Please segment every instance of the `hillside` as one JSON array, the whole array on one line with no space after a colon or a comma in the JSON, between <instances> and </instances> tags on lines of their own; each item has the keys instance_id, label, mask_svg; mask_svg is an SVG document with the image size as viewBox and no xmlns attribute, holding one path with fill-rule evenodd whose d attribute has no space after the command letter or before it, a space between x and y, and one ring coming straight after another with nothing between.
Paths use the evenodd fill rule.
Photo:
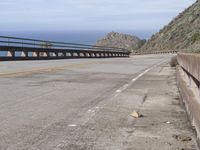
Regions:
<instances>
[{"instance_id":1,"label":"hillside","mask_svg":"<svg viewBox=\"0 0 200 150\"><path fill-rule=\"evenodd\" d=\"M159 32L152 36L147 42L140 50L140 51L144 51L148 50L148 51L169 50L176 50L199 51L200 49L200 1L198 1L195 3L183 12L181 13Z\"/></svg>"},{"instance_id":2,"label":"hillside","mask_svg":"<svg viewBox=\"0 0 200 150\"><path fill-rule=\"evenodd\" d=\"M111 32L107 34L107 36L102 39L98 40L96 44L94 45L99 46L116 47L120 48L124 48L129 50L133 52L135 50L136 50L142 46L145 41L135 36L130 35L126 34L123 34L115 32Z\"/></svg>"}]
</instances>

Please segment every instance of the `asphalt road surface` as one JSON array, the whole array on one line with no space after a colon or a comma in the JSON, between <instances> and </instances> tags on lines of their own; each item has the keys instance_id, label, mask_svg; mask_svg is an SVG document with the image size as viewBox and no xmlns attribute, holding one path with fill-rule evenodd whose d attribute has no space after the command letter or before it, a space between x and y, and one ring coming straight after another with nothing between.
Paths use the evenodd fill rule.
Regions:
<instances>
[{"instance_id":1,"label":"asphalt road surface","mask_svg":"<svg viewBox=\"0 0 200 150\"><path fill-rule=\"evenodd\" d=\"M85 150L122 150L128 147L127 139L130 133L128 126L135 121L130 118L124 117L130 112L142 104L146 95L146 91L145 86L139 90L124 93L128 87L151 69L162 63L168 62L173 55L149 55L145 56L134 56L130 58L89 59L77 59L42 61L28 61L6 62L0 62L0 149L3 150Z\"/></svg>"}]
</instances>

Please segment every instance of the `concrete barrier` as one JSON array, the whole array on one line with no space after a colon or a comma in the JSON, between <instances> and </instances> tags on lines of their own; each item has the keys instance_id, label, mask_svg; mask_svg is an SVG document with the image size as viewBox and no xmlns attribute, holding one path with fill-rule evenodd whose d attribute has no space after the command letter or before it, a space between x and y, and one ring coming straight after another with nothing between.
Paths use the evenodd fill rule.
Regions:
<instances>
[{"instance_id":1,"label":"concrete barrier","mask_svg":"<svg viewBox=\"0 0 200 150\"><path fill-rule=\"evenodd\" d=\"M181 66L195 78L199 81L200 81L200 54L193 54L183 53L179 53L178 56L178 61L180 65Z\"/></svg>"},{"instance_id":2,"label":"concrete barrier","mask_svg":"<svg viewBox=\"0 0 200 150\"><path fill-rule=\"evenodd\" d=\"M134 53L133 55L142 55L155 54L175 54L179 51L172 50L168 50L166 51L147 51Z\"/></svg>"},{"instance_id":3,"label":"concrete barrier","mask_svg":"<svg viewBox=\"0 0 200 150\"><path fill-rule=\"evenodd\" d=\"M192 124L195 128L197 133L198 143L200 143L200 54L179 53L178 53L177 57L179 65L181 66L177 67L177 81L180 92L181 95L186 107L188 113Z\"/></svg>"}]
</instances>

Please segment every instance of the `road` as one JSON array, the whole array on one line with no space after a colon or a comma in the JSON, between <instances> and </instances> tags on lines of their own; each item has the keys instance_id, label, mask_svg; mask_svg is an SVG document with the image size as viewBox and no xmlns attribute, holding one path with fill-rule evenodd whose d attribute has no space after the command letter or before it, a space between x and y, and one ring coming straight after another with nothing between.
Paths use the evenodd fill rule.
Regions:
<instances>
[{"instance_id":1,"label":"road","mask_svg":"<svg viewBox=\"0 0 200 150\"><path fill-rule=\"evenodd\" d=\"M0 62L0 149L3 150L64 150L85 150L89 149L100 150L121 150L128 146L127 139L131 132L130 127L136 120L126 116L133 110L141 106L145 99L148 90L144 86L136 89L128 90L129 86L134 85L136 81L151 69L162 63L168 62L173 55L149 55L145 56L134 56L130 58L94 59L78 59L43 61L29 61L7 62Z\"/></svg>"}]
</instances>

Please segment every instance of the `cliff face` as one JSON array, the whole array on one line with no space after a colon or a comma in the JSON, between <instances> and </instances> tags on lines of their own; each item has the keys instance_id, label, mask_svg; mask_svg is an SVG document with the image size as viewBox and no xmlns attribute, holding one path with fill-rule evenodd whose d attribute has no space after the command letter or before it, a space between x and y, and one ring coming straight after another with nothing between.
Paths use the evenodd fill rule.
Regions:
<instances>
[{"instance_id":1,"label":"cliff face","mask_svg":"<svg viewBox=\"0 0 200 150\"><path fill-rule=\"evenodd\" d=\"M200 1L198 1L195 3L183 12L181 13L159 32L152 36L147 42L139 51L150 51L169 50L177 50L181 51L182 50L195 51L199 51L200 49Z\"/></svg>"},{"instance_id":2,"label":"cliff face","mask_svg":"<svg viewBox=\"0 0 200 150\"><path fill-rule=\"evenodd\" d=\"M104 46L111 47L124 48L129 50L133 52L135 50L136 50L141 47L141 46L144 42L144 41L135 36L130 35L126 34L123 34L115 32L111 32L107 34L107 36L102 39L98 40L96 44L94 45L99 46Z\"/></svg>"}]
</instances>

